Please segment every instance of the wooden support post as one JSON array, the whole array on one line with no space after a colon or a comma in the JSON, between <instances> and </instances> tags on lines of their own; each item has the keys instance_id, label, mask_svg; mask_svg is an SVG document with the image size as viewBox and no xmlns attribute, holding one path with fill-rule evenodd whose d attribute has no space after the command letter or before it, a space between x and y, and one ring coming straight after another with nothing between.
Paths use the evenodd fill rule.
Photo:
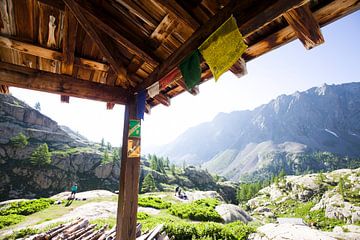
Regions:
<instances>
[{"instance_id":1,"label":"wooden support post","mask_svg":"<svg viewBox=\"0 0 360 240\"><path fill-rule=\"evenodd\" d=\"M124 123L121 166L120 175L120 184L118 202L117 218L116 239L119 240L135 240L138 197L140 165L140 129L141 123L140 119L137 119L136 112L136 105L135 100L133 97L126 106L125 109Z\"/></svg>"}]
</instances>

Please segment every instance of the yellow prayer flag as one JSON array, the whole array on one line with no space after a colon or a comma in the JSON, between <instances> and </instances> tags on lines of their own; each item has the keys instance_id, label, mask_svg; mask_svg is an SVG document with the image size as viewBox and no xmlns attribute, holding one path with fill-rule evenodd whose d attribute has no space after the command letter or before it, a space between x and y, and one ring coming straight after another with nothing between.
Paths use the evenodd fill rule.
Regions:
<instances>
[{"instance_id":1,"label":"yellow prayer flag","mask_svg":"<svg viewBox=\"0 0 360 240\"><path fill-rule=\"evenodd\" d=\"M208 38L199 48L200 52L209 66L216 80L225 72L232 67L233 64L241 57L247 46L244 42L243 38L237 26L235 18L232 15L228 20L219 27L215 32L211 34Z\"/></svg>"}]
</instances>

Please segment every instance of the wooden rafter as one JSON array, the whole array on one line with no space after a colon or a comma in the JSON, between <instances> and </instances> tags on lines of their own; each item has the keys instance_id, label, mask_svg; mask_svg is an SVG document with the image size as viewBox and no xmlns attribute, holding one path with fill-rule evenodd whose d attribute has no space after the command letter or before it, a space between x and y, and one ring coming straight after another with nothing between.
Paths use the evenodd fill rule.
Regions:
<instances>
[{"instance_id":1,"label":"wooden rafter","mask_svg":"<svg viewBox=\"0 0 360 240\"><path fill-rule=\"evenodd\" d=\"M253 6L257 6L257 1L245 0L247 1L230 1L230 3L221 10L203 26L198 29L184 44L168 57L168 60L158 66L143 83L138 86L136 90L138 91L147 88L157 81L175 67L191 52L198 48L198 46L224 22L233 14L237 17L237 23L240 27L240 31L246 34L252 32L260 26L268 23L283 13L294 7L300 6L307 2L304 0L274 1L276 0L266 1L268 7L264 10ZM264 4L264 1L259 1L258 4Z\"/></svg>"},{"instance_id":2,"label":"wooden rafter","mask_svg":"<svg viewBox=\"0 0 360 240\"><path fill-rule=\"evenodd\" d=\"M54 60L63 61L64 57L63 53L55 50L50 49L19 41L4 36L0 36L0 47L11 49L19 52L28 54L47 59ZM106 64L83 58L75 58L75 65L93 70L108 71L109 66Z\"/></svg>"},{"instance_id":3,"label":"wooden rafter","mask_svg":"<svg viewBox=\"0 0 360 240\"><path fill-rule=\"evenodd\" d=\"M174 0L157 0L156 2L163 6L166 10L176 16L178 20L189 26L194 30L196 30L199 28L200 24L185 10Z\"/></svg>"},{"instance_id":4,"label":"wooden rafter","mask_svg":"<svg viewBox=\"0 0 360 240\"><path fill-rule=\"evenodd\" d=\"M98 6L94 7L92 4L87 1L82 0L70 1L76 2L78 7L80 8L83 13L92 23L100 28L107 34L116 41L126 48L129 52L142 58L155 66L158 65L158 59L152 52L148 50L150 48L143 43L145 42L134 42L134 40L129 39L122 34L123 30L115 21L111 19L112 17L104 13L104 10L97 9Z\"/></svg>"},{"instance_id":5,"label":"wooden rafter","mask_svg":"<svg viewBox=\"0 0 360 240\"><path fill-rule=\"evenodd\" d=\"M170 98L168 96L161 93L157 94L159 95L154 96L154 100L155 99L159 102L165 106L168 106L166 107L170 106L171 102L170 103Z\"/></svg>"},{"instance_id":6,"label":"wooden rafter","mask_svg":"<svg viewBox=\"0 0 360 240\"><path fill-rule=\"evenodd\" d=\"M249 61L283 45L292 41L296 39L296 35L291 26L288 26L263 39L257 43L250 46L245 52L243 56L246 61ZM313 14L320 27L322 27L334 21L339 18L347 15L355 11L360 9L360 2L357 0L349 0L345 1L341 0L336 0L314 12Z\"/></svg>"},{"instance_id":7,"label":"wooden rafter","mask_svg":"<svg viewBox=\"0 0 360 240\"><path fill-rule=\"evenodd\" d=\"M300 41L302 42L306 49L310 49L320 44L324 43L324 38L321 32L320 27L313 15L310 9L309 4L293 9L287 12L283 15L286 20L292 28Z\"/></svg>"},{"instance_id":8,"label":"wooden rafter","mask_svg":"<svg viewBox=\"0 0 360 240\"><path fill-rule=\"evenodd\" d=\"M118 87L111 87L106 85L83 80L77 79L70 76L53 73L34 69L8 63L0 62L0 84L5 85L41 91L82 98L107 102L111 102L119 104L127 104L128 92L122 88Z\"/></svg>"},{"instance_id":9,"label":"wooden rafter","mask_svg":"<svg viewBox=\"0 0 360 240\"><path fill-rule=\"evenodd\" d=\"M83 8L74 0L64 0L65 4L76 18L82 27L99 48L99 49L110 64L110 65L118 76L120 78L126 81L127 77L127 72L122 59L121 54L118 49L110 39L106 37L106 34L100 30L96 26L95 28L95 23L91 21L87 18L83 12Z\"/></svg>"}]
</instances>

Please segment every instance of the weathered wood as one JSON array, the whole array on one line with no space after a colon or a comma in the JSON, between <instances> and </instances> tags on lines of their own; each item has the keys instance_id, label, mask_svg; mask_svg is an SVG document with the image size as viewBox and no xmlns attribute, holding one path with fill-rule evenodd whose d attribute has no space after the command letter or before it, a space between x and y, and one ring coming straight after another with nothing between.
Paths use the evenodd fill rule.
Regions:
<instances>
[{"instance_id":1,"label":"weathered wood","mask_svg":"<svg viewBox=\"0 0 360 240\"><path fill-rule=\"evenodd\" d=\"M129 39L122 34L123 30L116 24L116 21L113 21L111 15L106 13L104 9L99 9L87 1L81 0L77 0L77 5L85 15L92 23L96 25L101 29L107 34L122 45L132 54L137 55L155 66L158 65L157 57L149 51L149 47L144 44L144 42L136 42Z\"/></svg>"},{"instance_id":2,"label":"weathered wood","mask_svg":"<svg viewBox=\"0 0 360 240\"><path fill-rule=\"evenodd\" d=\"M72 75L73 71L73 67L75 58L76 36L77 32L78 24L76 19L67 7L65 9L64 24L63 29L64 33L63 38L63 61L61 71L62 69L62 73L69 75Z\"/></svg>"},{"instance_id":3,"label":"weathered wood","mask_svg":"<svg viewBox=\"0 0 360 240\"><path fill-rule=\"evenodd\" d=\"M2 47L18 51L18 52L25 53L39 57L48 59L53 60L63 61L64 57L62 53L55 50L50 49L23 42L9 38L4 36L0 36L0 47ZM108 71L110 67L106 64L87 59L83 58L75 58L75 65L93 70Z\"/></svg>"},{"instance_id":4,"label":"weathered wood","mask_svg":"<svg viewBox=\"0 0 360 240\"><path fill-rule=\"evenodd\" d=\"M9 87L6 85L2 85L1 83L0 88L0 93L3 94L9 94L10 92L9 91Z\"/></svg>"},{"instance_id":5,"label":"weathered wood","mask_svg":"<svg viewBox=\"0 0 360 240\"><path fill-rule=\"evenodd\" d=\"M163 6L166 10L176 16L177 20L181 22L182 22L190 27L194 30L198 29L200 25L189 13L185 10L174 0L157 0L156 2Z\"/></svg>"},{"instance_id":6,"label":"weathered wood","mask_svg":"<svg viewBox=\"0 0 360 240\"><path fill-rule=\"evenodd\" d=\"M161 93L157 94L159 95L154 96L154 100L155 99L165 106L169 107L171 105L170 98L167 96Z\"/></svg>"},{"instance_id":7,"label":"weathered wood","mask_svg":"<svg viewBox=\"0 0 360 240\"><path fill-rule=\"evenodd\" d=\"M223 23L233 14L237 16L237 23L240 27L240 32L242 24L245 24L244 30L251 32L259 27L259 25L268 23L282 13L294 7L303 4L306 0L300 0L278 1L273 0L264 2L262 1L255 1L247 0L245 1L232 1L222 9L205 24L201 27L180 47L172 54L168 58L165 62L159 65L144 82L137 87L137 91L142 90L150 86L174 68L179 65L182 60L190 53L195 50ZM268 4L269 12L259 8L256 8L257 4ZM247 32L242 33L247 35ZM258 19L261 19L260 23Z\"/></svg>"},{"instance_id":8,"label":"weathered wood","mask_svg":"<svg viewBox=\"0 0 360 240\"><path fill-rule=\"evenodd\" d=\"M125 80L127 77L127 72L122 59L121 54L118 49L110 39L106 38L106 34L95 27L95 23L91 21L83 14L83 9L76 1L72 0L64 0L65 4L76 18L82 27L98 47L107 60L110 64L110 65L119 77Z\"/></svg>"},{"instance_id":9,"label":"weathered wood","mask_svg":"<svg viewBox=\"0 0 360 240\"><path fill-rule=\"evenodd\" d=\"M25 67L2 62L0 62L0 84L17 87L42 91L59 94L88 99L121 104L127 104L128 92L119 87L112 87L102 84L81 80L68 76L38 70Z\"/></svg>"},{"instance_id":10,"label":"weathered wood","mask_svg":"<svg viewBox=\"0 0 360 240\"><path fill-rule=\"evenodd\" d=\"M296 39L296 35L291 26L288 26L267 37L256 43L248 47L243 56L243 58L247 61L251 60L264 54L279 47ZM321 8L313 13L313 14L320 27L322 27L334 21L351 13L360 9L360 2L357 0L336 0Z\"/></svg>"},{"instance_id":11,"label":"weathered wood","mask_svg":"<svg viewBox=\"0 0 360 240\"><path fill-rule=\"evenodd\" d=\"M308 50L320 44L324 43L324 38L321 32L319 25L313 15L310 9L309 4L307 4L301 7L295 8L287 12L283 15L286 20L292 28L298 38Z\"/></svg>"},{"instance_id":12,"label":"weathered wood","mask_svg":"<svg viewBox=\"0 0 360 240\"><path fill-rule=\"evenodd\" d=\"M129 135L129 125L130 119L137 119L136 112L136 105L135 100L133 97L125 107L124 124L123 136L122 151L122 156L120 174L120 184L118 202L117 219L116 240L125 239L134 240L136 233L136 223L138 195L139 182L140 162L140 157L132 158L128 158L128 149L130 146L128 145Z\"/></svg>"},{"instance_id":13,"label":"weathered wood","mask_svg":"<svg viewBox=\"0 0 360 240\"><path fill-rule=\"evenodd\" d=\"M247 74L247 72L246 63L244 59L240 58L230 69L231 72L239 78Z\"/></svg>"}]
</instances>

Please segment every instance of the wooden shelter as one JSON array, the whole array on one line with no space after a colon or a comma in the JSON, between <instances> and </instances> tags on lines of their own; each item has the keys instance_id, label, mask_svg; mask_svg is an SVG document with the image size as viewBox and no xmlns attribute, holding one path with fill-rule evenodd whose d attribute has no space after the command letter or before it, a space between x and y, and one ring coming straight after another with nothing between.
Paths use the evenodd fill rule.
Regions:
<instances>
[{"instance_id":1,"label":"wooden shelter","mask_svg":"<svg viewBox=\"0 0 360 240\"><path fill-rule=\"evenodd\" d=\"M359 0L168 0L0 0L0 92L8 93L8 86L12 86L59 94L63 102L69 102L69 97L75 97L105 101L109 110L116 104L126 105L120 183L117 232L120 239L135 239L138 181L140 162L139 156L128 155L128 149L140 143L140 138L133 139L129 138L129 120L136 119L135 94L147 88L172 71L187 55L193 51L228 18L233 15L248 47L243 56L244 61L249 61L269 51L298 38L307 50L325 42L319 28L359 9L360 4ZM180 74L175 74L173 80L166 86L162 86L160 93L152 98L147 95L146 104L146 111L159 104L170 106L170 99L187 90ZM213 77L205 61L201 65L201 83ZM243 70L240 60L230 70L236 74L241 74ZM199 91L195 89L189 92L195 96Z\"/></svg>"}]
</instances>

